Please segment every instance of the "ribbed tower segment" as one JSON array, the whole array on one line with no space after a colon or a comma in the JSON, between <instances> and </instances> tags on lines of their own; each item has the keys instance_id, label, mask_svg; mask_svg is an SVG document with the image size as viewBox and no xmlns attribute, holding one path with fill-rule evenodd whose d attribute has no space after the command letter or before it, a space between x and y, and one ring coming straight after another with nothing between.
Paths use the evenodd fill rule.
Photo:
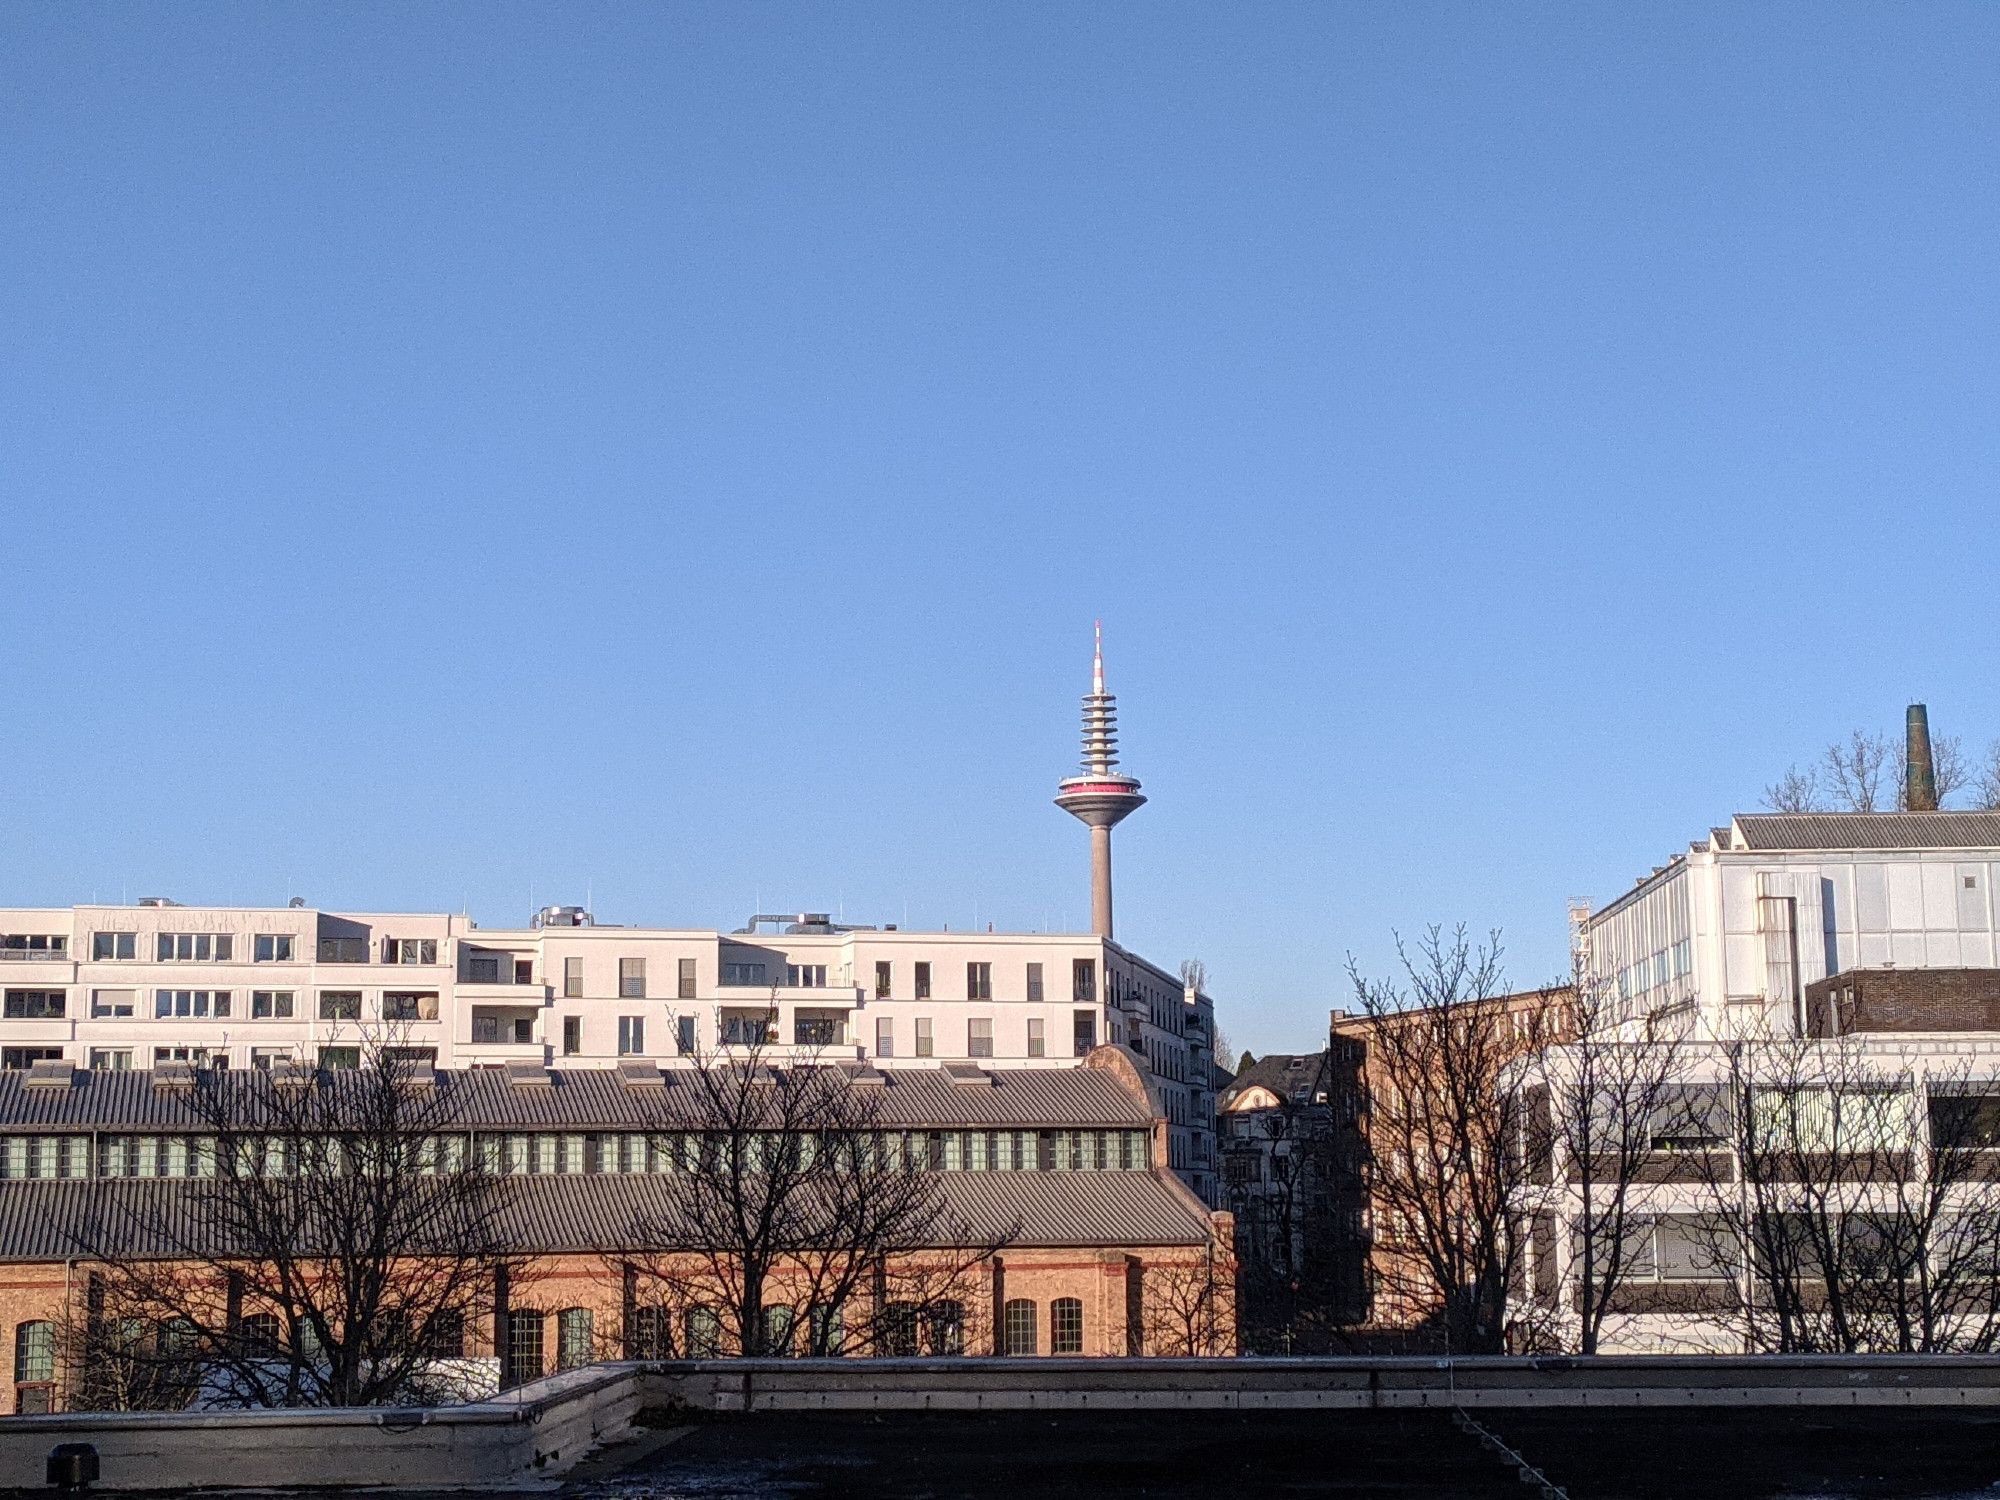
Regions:
<instances>
[{"instance_id":1,"label":"ribbed tower segment","mask_svg":"<svg viewBox=\"0 0 2000 1500\"><path fill-rule=\"evenodd\" d=\"M1137 779L1117 772L1116 697L1105 690L1100 621L1096 633L1091 690L1082 700L1082 773L1061 781L1056 804L1091 828L1093 932L1109 939L1113 932L1110 842L1110 829L1146 801Z\"/></svg>"}]
</instances>

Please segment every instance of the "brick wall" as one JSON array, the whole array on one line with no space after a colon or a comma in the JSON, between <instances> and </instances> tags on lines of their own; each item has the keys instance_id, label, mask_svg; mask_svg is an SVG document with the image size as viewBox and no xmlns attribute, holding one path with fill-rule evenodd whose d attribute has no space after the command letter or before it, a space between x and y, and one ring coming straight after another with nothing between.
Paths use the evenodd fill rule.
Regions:
<instances>
[{"instance_id":1,"label":"brick wall","mask_svg":"<svg viewBox=\"0 0 2000 1500\"><path fill-rule=\"evenodd\" d=\"M2000 969L1850 969L1805 987L1808 1033L1816 1037L1875 1032L1959 1032L2000 1030Z\"/></svg>"}]
</instances>

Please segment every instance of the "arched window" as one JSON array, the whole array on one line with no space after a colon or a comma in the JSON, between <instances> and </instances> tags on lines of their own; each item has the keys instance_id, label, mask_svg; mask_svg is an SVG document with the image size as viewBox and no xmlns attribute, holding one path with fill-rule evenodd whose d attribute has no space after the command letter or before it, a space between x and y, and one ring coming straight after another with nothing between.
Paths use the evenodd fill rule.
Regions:
<instances>
[{"instance_id":1,"label":"arched window","mask_svg":"<svg viewBox=\"0 0 2000 1500\"><path fill-rule=\"evenodd\" d=\"M275 1313L260 1312L244 1315L239 1322L239 1337L245 1352L266 1357L275 1357L281 1348L282 1327L280 1318Z\"/></svg>"},{"instance_id":2,"label":"arched window","mask_svg":"<svg viewBox=\"0 0 2000 1500\"><path fill-rule=\"evenodd\" d=\"M697 1305L687 1309L684 1319L686 1332L685 1343L687 1357L691 1359L711 1359L719 1356L721 1340L721 1320L715 1309L705 1305Z\"/></svg>"},{"instance_id":3,"label":"arched window","mask_svg":"<svg viewBox=\"0 0 2000 1500\"><path fill-rule=\"evenodd\" d=\"M464 1357L464 1319L461 1311L454 1309L441 1309L433 1315L425 1333L425 1351L430 1357L456 1359Z\"/></svg>"},{"instance_id":4,"label":"arched window","mask_svg":"<svg viewBox=\"0 0 2000 1500\"><path fill-rule=\"evenodd\" d=\"M572 1307L560 1311L557 1316L558 1347L557 1352L557 1369L562 1370L575 1370L594 1362L593 1330L593 1317L590 1308Z\"/></svg>"},{"instance_id":5,"label":"arched window","mask_svg":"<svg viewBox=\"0 0 2000 1500\"><path fill-rule=\"evenodd\" d=\"M509 1312L507 1319L507 1347L505 1353L505 1385L513 1386L540 1378L544 1369L545 1314L535 1309L516 1309Z\"/></svg>"},{"instance_id":6,"label":"arched window","mask_svg":"<svg viewBox=\"0 0 2000 1500\"><path fill-rule=\"evenodd\" d=\"M1082 1354L1084 1349L1083 1328L1083 1304L1079 1298L1058 1298L1051 1303L1051 1354Z\"/></svg>"},{"instance_id":7,"label":"arched window","mask_svg":"<svg viewBox=\"0 0 2000 1500\"><path fill-rule=\"evenodd\" d=\"M963 1355L965 1351L965 1315L963 1303L955 1300L944 1300L933 1303L926 1309L924 1319L926 1337L925 1352L933 1356Z\"/></svg>"},{"instance_id":8,"label":"arched window","mask_svg":"<svg viewBox=\"0 0 2000 1500\"><path fill-rule=\"evenodd\" d=\"M17 1384L45 1383L53 1380L55 1360L55 1332L53 1323L44 1319L17 1324L15 1340L14 1379Z\"/></svg>"},{"instance_id":9,"label":"arched window","mask_svg":"<svg viewBox=\"0 0 2000 1500\"><path fill-rule=\"evenodd\" d=\"M1003 1337L1002 1352L1007 1355L1035 1355L1039 1353L1037 1303L1028 1299L1012 1299L1005 1303L1003 1311Z\"/></svg>"},{"instance_id":10,"label":"arched window","mask_svg":"<svg viewBox=\"0 0 2000 1500\"><path fill-rule=\"evenodd\" d=\"M877 1336L878 1353L887 1357L912 1357L918 1355L918 1310L914 1304L906 1302L890 1303L885 1309Z\"/></svg>"}]
</instances>

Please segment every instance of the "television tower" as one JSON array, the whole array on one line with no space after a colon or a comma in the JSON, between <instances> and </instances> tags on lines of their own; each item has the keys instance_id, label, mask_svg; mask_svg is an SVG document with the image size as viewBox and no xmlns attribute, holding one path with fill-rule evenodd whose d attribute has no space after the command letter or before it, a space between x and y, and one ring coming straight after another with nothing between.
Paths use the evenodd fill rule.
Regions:
<instances>
[{"instance_id":1,"label":"television tower","mask_svg":"<svg viewBox=\"0 0 2000 1500\"><path fill-rule=\"evenodd\" d=\"M1082 698L1082 773L1060 781L1056 804L1090 828L1092 931L1107 940L1114 935L1111 860L1111 828L1146 802L1137 779L1117 772L1115 697L1105 690L1100 620L1097 624L1091 692Z\"/></svg>"}]
</instances>

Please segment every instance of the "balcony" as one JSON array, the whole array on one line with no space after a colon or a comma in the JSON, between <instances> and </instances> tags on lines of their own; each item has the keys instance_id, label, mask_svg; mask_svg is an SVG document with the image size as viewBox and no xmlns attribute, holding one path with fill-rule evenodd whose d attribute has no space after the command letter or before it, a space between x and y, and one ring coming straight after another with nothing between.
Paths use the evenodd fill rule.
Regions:
<instances>
[{"instance_id":1,"label":"balcony","mask_svg":"<svg viewBox=\"0 0 2000 1500\"><path fill-rule=\"evenodd\" d=\"M540 1047L539 1009L508 1007L488 1007L471 1010L469 1017L469 1034L456 1039L462 1045L516 1048L525 1047Z\"/></svg>"},{"instance_id":2,"label":"balcony","mask_svg":"<svg viewBox=\"0 0 2000 1500\"><path fill-rule=\"evenodd\" d=\"M455 984L455 994L460 1001L496 1003L513 1006L539 1006L547 1002L551 995L550 987L544 983L515 983L506 981L462 980Z\"/></svg>"}]
</instances>

